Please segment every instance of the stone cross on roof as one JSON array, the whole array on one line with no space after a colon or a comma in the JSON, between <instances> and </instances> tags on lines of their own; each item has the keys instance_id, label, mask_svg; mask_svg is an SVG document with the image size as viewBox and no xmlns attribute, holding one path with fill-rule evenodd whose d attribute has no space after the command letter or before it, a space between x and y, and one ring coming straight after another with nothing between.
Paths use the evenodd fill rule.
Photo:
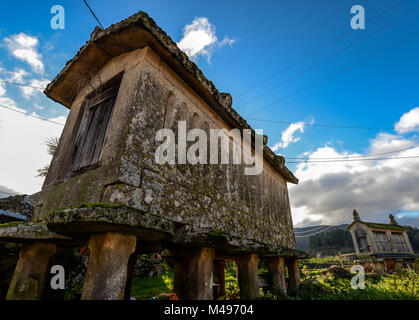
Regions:
<instances>
[{"instance_id":1,"label":"stone cross on roof","mask_svg":"<svg viewBox=\"0 0 419 320\"><path fill-rule=\"evenodd\" d=\"M394 225L398 225L398 224L393 215L391 214L389 214L389 224Z\"/></svg>"},{"instance_id":2,"label":"stone cross on roof","mask_svg":"<svg viewBox=\"0 0 419 320\"><path fill-rule=\"evenodd\" d=\"M354 209L353 212L353 220L356 221L361 221L360 217L358 212Z\"/></svg>"}]
</instances>

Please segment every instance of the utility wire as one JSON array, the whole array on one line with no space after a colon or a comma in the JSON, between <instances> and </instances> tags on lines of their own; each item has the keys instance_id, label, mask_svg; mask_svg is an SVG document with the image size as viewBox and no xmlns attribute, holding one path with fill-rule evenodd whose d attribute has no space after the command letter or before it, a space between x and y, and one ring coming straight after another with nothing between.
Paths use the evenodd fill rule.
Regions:
<instances>
[{"instance_id":1,"label":"utility wire","mask_svg":"<svg viewBox=\"0 0 419 320\"><path fill-rule=\"evenodd\" d=\"M365 37L353 42L349 45L342 49L328 56L323 60L313 65L278 84L257 96L250 100L242 104L235 108L237 110L244 107L249 104L257 100L275 90L289 82L299 77L323 64L342 53L350 49L356 45L379 33L398 22L410 15L417 12L419 8L415 8L414 10L402 15L381 27L381 28L366 36Z\"/></svg>"},{"instance_id":2,"label":"utility wire","mask_svg":"<svg viewBox=\"0 0 419 320\"><path fill-rule=\"evenodd\" d=\"M64 124L62 123L57 122L49 119L40 117L32 114L28 114L28 113L11 108L3 105L0 105L0 107L7 109L11 111L13 111L21 114L35 118L45 121L50 122L55 124L64 126Z\"/></svg>"},{"instance_id":3,"label":"utility wire","mask_svg":"<svg viewBox=\"0 0 419 320\"><path fill-rule=\"evenodd\" d=\"M345 32L325 45L313 51L299 60L292 64L291 64L265 79L250 88L239 94L236 98L238 98L244 95L277 76L282 73L292 68L293 67L298 65L307 59L338 41L346 37L353 32L352 28L351 30ZM373 17L369 21L371 22L383 15L387 12L392 10L407 0L403 0L398 2L394 5L384 10L380 13Z\"/></svg>"},{"instance_id":4,"label":"utility wire","mask_svg":"<svg viewBox=\"0 0 419 320\"><path fill-rule=\"evenodd\" d=\"M310 233L316 230L318 230L329 226L319 225L321 226L313 226L312 229L308 230L298 231L294 231L295 234L299 234ZM312 228L310 227L303 227L306 228Z\"/></svg>"},{"instance_id":5,"label":"utility wire","mask_svg":"<svg viewBox=\"0 0 419 320\"><path fill-rule=\"evenodd\" d=\"M413 147L386 152L373 154L363 155L356 155L340 157L329 157L319 158L299 157L287 157L285 156L286 159L294 159L299 160L297 159L306 160L335 160L344 159L361 158L378 156L382 155L398 153L409 150L414 149L419 147L417 146L411 146Z\"/></svg>"},{"instance_id":6,"label":"utility wire","mask_svg":"<svg viewBox=\"0 0 419 320\"><path fill-rule=\"evenodd\" d=\"M301 121L293 121L295 122L287 121L281 121L277 120L263 119L247 117L247 121L248 120L263 122L267 122L288 125L298 122L302 122L305 126L317 127L332 128L345 129L378 130L392 130L395 128L391 127L377 127L355 126L334 125L330 124L317 124ZM414 125L416 126L404 127L398 127L401 129L414 129L418 128L419 130L419 125Z\"/></svg>"},{"instance_id":7,"label":"utility wire","mask_svg":"<svg viewBox=\"0 0 419 320\"><path fill-rule=\"evenodd\" d=\"M23 84L15 82L12 82L4 80L0 80L0 82L8 84L15 85L23 87L27 87L37 89L44 90L45 88L40 87L36 86Z\"/></svg>"},{"instance_id":8,"label":"utility wire","mask_svg":"<svg viewBox=\"0 0 419 320\"><path fill-rule=\"evenodd\" d=\"M245 116L250 116L267 109L302 92L318 85L321 83L338 75L378 55L405 42L410 39L415 37L419 35L419 32L416 32L382 49L375 52L371 55L356 61L356 62L341 69L336 72L329 75L301 89L296 91L291 94L269 104L254 112Z\"/></svg>"},{"instance_id":9,"label":"utility wire","mask_svg":"<svg viewBox=\"0 0 419 320\"><path fill-rule=\"evenodd\" d=\"M330 160L317 160L297 161L287 161L287 163L327 163L342 162L371 161L391 160L396 159L408 159L419 158L419 156L403 156L399 157L390 157L378 158L358 159L350 159Z\"/></svg>"},{"instance_id":10,"label":"utility wire","mask_svg":"<svg viewBox=\"0 0 419 320\"><path fill-rule=\"evenodd\" d=\"M295 235L296 238L304 238L314 236L314 235L322 233L336 226L329 226L322 230L308 235ZM403 167L407 166L413 159L414 158L409 158L411 159L406 160L400 167L396 169L396 171L400 171ZM340 223L341 223L345 220L349 213L339 217L341 218L336 221ZM368 199L369 198L364 198L364 201L357 207L359 208L363 206ZM419 156L419 154L416 154L416 156Z\"/></svg>"},{"instance_id":11,"label":"utility wire","mask_svg":"<svg viewBox=\"0 0 419 320\"><path fill-rule=\"evenodd\" d=\"M86 0L83 0L85 4L92 14L102 29L103 30L105 29L102 24L101 24L99 20L91 8L88 4Z\"/></svg>"}]
</instances>

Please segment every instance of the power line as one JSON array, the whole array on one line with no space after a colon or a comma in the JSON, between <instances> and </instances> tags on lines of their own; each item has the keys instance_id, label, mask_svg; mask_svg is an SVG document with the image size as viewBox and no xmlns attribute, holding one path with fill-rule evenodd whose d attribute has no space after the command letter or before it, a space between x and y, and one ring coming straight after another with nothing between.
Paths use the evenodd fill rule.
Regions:
<instances>
[{"instance_id":1,"label":"power line","mask_svg":"<svg viewBox=\"0 0 419 320\"><path fill-rule=\"evenodd\" d=\"M242 104L235 109L237 110L257 100L275 90L287 83L299 77L325 63L340 54L350 49L356 45L371 37L375 35L398 22L402 19L416 12L419 8L415 9L391 21L390 23L386 24L379 29L359 40L353 42L346 47L328 56L323 60L318 63L313 65L282 82L278 84L264 92L250 100Z\"/></svg>"},{"instance_id":2,"label":"power line","mask_svg":"<svg viewBox=\"0 0 419 320\"><path fill-rule=\"evenodd\" d=\"M267 109L294 96L317 85L342 73L360 64L361 63L366 61L404 42L419 35L419 31L410 35L403 39L393 43L389 46L377 51L373 54L359 60L354 63L343 68L338 71L323 78L301 89L296 91L291 94L268 105L245 116L250 116Z\"/></svg>"},{"instance_id":3,"label":"power line","mask_svg":"<svg viewBox=\"0 0 419 320\"><path fill-rule=\"evenodd\" d=\"M295 235L296 238L301 238L310 237L314 235L322 233L336 226L329 226L322 230L308 235L300 235L302 236ZM414 158L411 158L407 160L398 168L397 167L396 171L402 170L401 169L409 164L413 159ZM336 221L340 223L344 221L349 213L347 214L345 214ZM357 207L362 207L369 198L364 198L363 202ZM419 156L419 154L416 154L416 156ZM318 227L317 229L319 229ZM314 231L313 229L312 231Z\"/></svg>"},{"instance_id":4,"label":"power line","mask_svg":"<svg viewBox=\"0 0 419 320\"><path fill-rule=\"evenodd\" d=\"M85 4L92 14L96 20L99 24L102 29L104 30L106 28L104 28L95 14L88 4L86 0L83 0Z\"/></svg>"},{"instance_id":5,"label":"power line","mask_svg":"<svg viewBox=\"0 0 419 320\"><path fill-rule=\"evenodd\" d=\"M298 65L310 57L323 50L330 46L336 42L344 38L353 32L352 28L351 30L345 32L325 45L313 51L296 62L287 66L285 68L263 80L250 88L239 94L239 95L235 97L238 98L244 95L263 84L279 75L280 74L288 70L293 67ZM405 0L401 0L403 1L400 1L394 5L384 10L369 20L371 22L383 15L387 12L393 9L397 6L398 6L402 3L406 1Z\"/></svg>"},{"instance_id":6,"label":"power line","mask_svg":"<svg viewBox=\"0 0 419 320\"><path fill-rule=\"evenodd\" d=\"M419 147L417 146L413 146L408 148L397 150L387 152L379 153L374 154L353 156L337 157L314 158L304 157L284 157L287 159L297 159L306 160L304 159L311 160L335 160L344 159L361 158L378 156L382 155L398 153L409 150L414 149Z\"/></svg>"},{"instance_id":7,"label":"power line","mask_svg":"<svg viewBox=\"0 0 419 320\"><path fill-rule=\"evenodd\" d=\"M311 227L314 229L299 231L294 231L294 234L301 234L313 232L313 231L318 230L329 226L320 225L322 226L317 226L317 227L315 226ZM304 227L307 228L311 228L309 227Z\"/></svg>"},{"instance_id":8,"label":"power line","mask_svg":"<svg viewBox=\"0 0 419 320\"><path fill-rule=\"evenodd\" d=\"M330 128L347 129L352 129L373 130L392 130L395 128L391 127L377 127L355 126L334 125L330 124L317 124L301 121L293 121L295 122L287 121L272 120L266 119L262 119L247 117L247 120L257 121L262 122L266 122L282 124L287 125L293 124L297 122L302 122L305 126L318 127ZM419 129L419 125L414 125L416 126L406 127L398 127L401 129Z\"/></svg>"},{"instance_id":9,"label":"power line","mask_svg":"<svg viewBox=\"0 0 419 320\"><path fill-rule=\"evenodd\" d=\"M13 111L21 114L35 118L45 121L60 125L64 126L64 124L62 123L56 122L52 120L45 118L43 118L33 114L29 114L25 112L14 109L3 105L0 105L0 107L7 109L11 111Z\"/></svg>"},{"instance_id":10,"label":"power line","mask_svg":"<svg viewBox=\"0 0 419 320\"><path fill-rule=\"evenodd\" d=\"M330 160L317 160L297 161L287 161L287 163L324 163L341 162L345 162L364 161L379 161L384 160L403 159L408 159L419 158L419 156L403 156L399 157L390 157L378 158L358 159L350 159Z\"/></svg>"},{"instance_id":11,"label":"power line","mask_svg":"<svg viewBox=\"0 0 419 320\"><path fill-rule=\"evenodd\" d=\"M8 81L4 80L0 80L0 82L8 84L15 85L23 87L27 87L35 89L44 90L45 88L40 87L31 85L23 84L15 82Z\"/></svg>"}]
</instances>

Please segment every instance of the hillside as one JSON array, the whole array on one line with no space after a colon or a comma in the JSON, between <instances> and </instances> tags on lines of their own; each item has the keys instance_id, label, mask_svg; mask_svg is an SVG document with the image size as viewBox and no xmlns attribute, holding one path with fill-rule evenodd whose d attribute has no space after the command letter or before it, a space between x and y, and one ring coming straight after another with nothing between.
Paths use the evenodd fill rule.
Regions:
<instances>
[{"instance_id":1,"label":"hillside","mask_svg":"<svg viewBox=\"0 0 419 320\"><path fill-rule=\"evenodd\" d=\"M310 244L310 239L314 236L310 237L306 236L307 235L318 232L322 230L326 230L323 232L321 232L315 235L323 235L323 234L336 229L346 230L348 224L344 224L335 226L322 225L302 228L294 228L294 230L296 234L296 245L297 249L301 250L305 250L304 251L308 249Z\"/></svg>"},{"instance_id":2,"label":"hillside","mask_svg":"<svg viewBox=\"0 0 419 320\"><path fill-rule=\"evenodd\" d=\"M295 228L296 236L296 245L297 249L306 251L315 256L319 255L335 255L339 253L351 253L355 251L353 245L351 236L347 228L348 224L344 224L336 226L316 226L304 228ZM407 232L412 246L415 252L419 252L419 229L408 226ZM321 231L322 230L326 230L309 237L300 237Z\"/></svg>"}]
</instances>

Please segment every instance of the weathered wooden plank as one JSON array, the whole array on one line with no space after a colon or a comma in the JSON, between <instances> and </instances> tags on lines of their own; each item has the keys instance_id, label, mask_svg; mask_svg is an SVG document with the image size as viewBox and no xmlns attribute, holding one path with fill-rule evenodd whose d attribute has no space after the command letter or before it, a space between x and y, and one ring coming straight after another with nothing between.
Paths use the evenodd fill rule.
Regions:
<instances>
[{"instance_id":1,"label":"weathered wooden plank","mask_svg":"<svg viewBox=\"0 0 419 320\"><path fill-rule=\"evenodd\" d=\"M87 107L86 106L86 102L84 102L81 107L82 118L80 124L80 125L76 139L75 144L75 148L72 161L72 172L78 170L80 162L81 151L85 142L87 130L89 123L89 112Z\"/></svg>"},{"instance_id":2,"label":"weathered wooden plank","mask_svg":"<svg viewBox=\"0 0 419 320\"><path fill-rule=\"evenodd\" d=\"M90 108L102 103L108 99L112 98L117 95L118 91L118 87L113 87L109 89L96 95L90 99L89 99L87 103L89 108Z\"/></svg>"},{"instance_id":3,"label":"weathered wooden plank","mask_svg":"<svg viewBox=\"0 0 419 320\"><path fill-rule=\"evenodd\" d=\"M105 91L86 101L82 119L75 146L75 155L73 161L72 172L78 171L84 168L93 166L98 164L100 160L103 145L107 129L115 102L118 89L118 87L114 87Z\"/></svg>"},{"instance_id":4,"label":"weathered wooden plank","mask_svg":"<svg viewBox=\"0 0 419 320\"><path fill-rule=\"evenodd\" d=\"M82 154L81 153L80 169L83 168L87 167L90 165L90 161L92 157L92 151L93 153L92 147L95 137L95 131L100 121L101 114L97 111L101 109L97 106L93 109L89 108L89 110L92 114L92 115L89 127L87 131L85 144L81 150Z\"/></svg>"},{"instance_id":5,"label":"weathered wooden plank","mask_svg":"<svg viewBox=\"0 0 419 320\"><path fill-rule=\"evenodd\" d=\"M96 138L93 155L91 160L92 164L97 164L100 160L105 139L107 130L115 103L116 99L116 96L111 97L113 98L107 100L103 105L102 109L103 109L101 112L103 115L102 121L100 125L100 129Z\"/></svg>"}]
</instances>

